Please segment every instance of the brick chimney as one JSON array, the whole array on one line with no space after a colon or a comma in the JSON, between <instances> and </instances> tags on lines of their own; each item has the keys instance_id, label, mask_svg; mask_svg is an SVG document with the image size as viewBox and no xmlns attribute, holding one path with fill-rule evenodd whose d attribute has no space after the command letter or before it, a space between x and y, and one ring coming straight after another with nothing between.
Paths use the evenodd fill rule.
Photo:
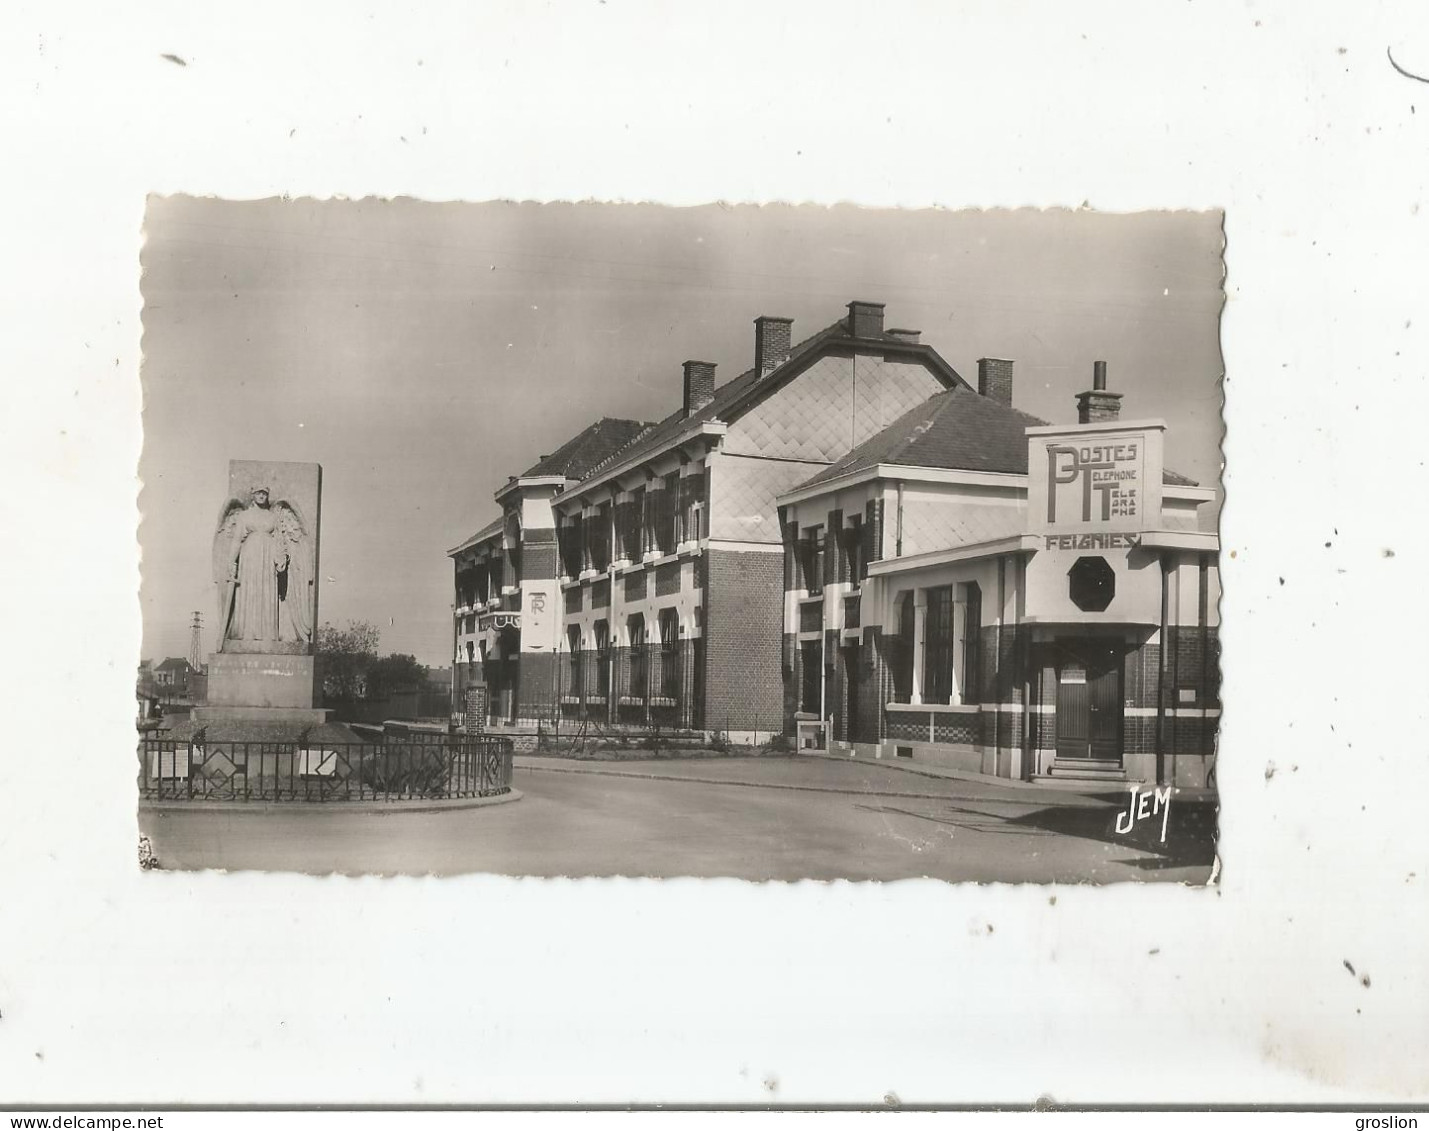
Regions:
<instances>
[{"instance_id":1,"label":"brick chimney","mask_svg":"<svg viewBox=\"0 0 1429 1131\"><path fill-rule=\"evenodd\" d=\"M1122 394L1108 392L1106 388L1107 378L1106 362L1102 360L1094 361L1094 374L1093 389L1077 395L1079 423L1084 424L1118 420Z\"/></svg>"},{"instance_id":2,"label":"brick chimney","mask_svg":"<svg viewBox=\"0 0 1429 1131\"><path fill-rule=\"evenodd\" d=\"M848 330L856 338L878 338L883 334L884 304L858 301L848 303Z\"/></svg>"},{"instance_id":3,"label":"brick chimney","mask_svg":"<svg viewBox=\"0 0 1429 1131\"><path fill-rule=\"evenodd\" d=\"M911 344L918 344L920 340L920 331L907 329L895 328L889 328L885 333L890 336Z\"/></svg>"},{"instance_id":4,"label":"brick chimney","mask_svg":"<svg viewBox=\"0 0 1429 1131\"><path fill-rule=\"evenodd\" d=\"M714 399L716 363L688 359L683 365L683 399L684 415L688 417L696 413Z\"/></svg>"},{"instance_id":5,"label":"brick chimney","mask_svg":"<svg viewBox=\"0 0 1429 1131\"><path fill-rule=\"evenodd\" d=\"M1014 362L1010 360L994 358L979 358L978 363L978 394L1010 407L1012 403Z\"/></svg>"},{"instance_id":6,"label":"brick chimney","mask_svg":"<svg viewBox=\"0 0 1429 1131\"><path fill-rule=\"evenodd\" d=\"M755 319L756 335L755 349L756 353L755 364L761 377L767 374L787 360L790 355L792 319L774 316L761 316Z\"/></svg>"}]
</instances>

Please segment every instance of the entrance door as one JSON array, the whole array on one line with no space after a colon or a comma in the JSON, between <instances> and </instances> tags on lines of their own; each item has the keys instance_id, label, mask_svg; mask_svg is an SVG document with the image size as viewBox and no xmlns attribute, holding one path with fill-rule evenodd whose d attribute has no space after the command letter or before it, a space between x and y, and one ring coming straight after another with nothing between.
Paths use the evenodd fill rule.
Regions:
<instances>
[{"instance_id":1,"label":"entrance door","mask_svg":"<svg viewBox=\"0 0 1429 1131\"><path fill-rule=\"evenodd\" d=\"M1057 720L1057 758L1120 762L1122 755L1122 730L1123 714L1122 675L1124 650L1120 642L1083 640L1062 645L1063 657L1058 669Z\"/></svg>"}]
</instances>

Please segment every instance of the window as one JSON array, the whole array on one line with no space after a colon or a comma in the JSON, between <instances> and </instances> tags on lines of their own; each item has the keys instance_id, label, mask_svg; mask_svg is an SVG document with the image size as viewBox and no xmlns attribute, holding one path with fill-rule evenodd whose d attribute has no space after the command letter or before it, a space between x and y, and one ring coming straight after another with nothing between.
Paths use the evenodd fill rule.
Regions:
<instances>
[{"instance_id":1,"label":"window","mask_svg":"<svg viewBox=\"0 0 1429 1131\"><path fill-rule=\"evenodd\" d=\"M863 533L860 516L853 516L844 531L844 541L848 572L847 578L851 585L858 586L863 579L862 571L863 563Z\"/></svg>"},{"instance_id":2,"label":"window","mask_svg":"<svg viewBox=\"0 0 1429 1131\"><path fill-rule=\"evenodd\" d=\"M594 634L596 673L596 687L598 696L603 699L609 694L609 664L610 654L609 623L605 620L598 620L594 626Z\"/></svg>"},{"instance_id":3,"label":"window","mask_svg":"<svg viewBox=\"0 0 1429 1131\"><path fill-rule=\"evenodd\" d=\"M1083 611L1098 612L1105 611L1115 596L1115 572L1103 557L1080 557L1069 570L1069 597L1076 606Z\"/></svg>"},{"instance_id":4,"label":"window","mask_svg":"<svg viewBox=\"0 0 1429 1131\"><path fill-rule=\"evenodd\" d=\"M981 631L981 599L980 588L976 582L964 585L964 596L966 604L963 650L962 699L964 703L980 703L981 661L980 639Z\"/></svg>"},{"instance_id":5,"label":"window","mask_svg":"<svg viewBox=\"0 0 1429 1131\"><path fill-rule=\"evenodd\" d=\"M801 540L799 559L803 587L811 596L821 594L823 589L823 565L822 560L823 540L821 527L813 527L808 530Z\"/></svg>"},{"instance_id":6,"label":"window","mask_svg":"<svg viewBox=\"0 0 1429 1131\"><path fill-rule=\"evenodd\" d=\"M583 692L582 674L581 631L579 625L572 625L567 627L568 661L568 680L565 695L578 698Z\"/></svg>"},{"instance_id":7,"label":"window","mask_svg":"<svg viewBox=\"0 0 1429 1131\"><path fill-rule=\"evenodd\" d=\"M519 585L521 580L522 546L522 530L519 517L513 511L507 515L503 540L505 556L510 567L507 584Z\"/></svg>"},{"instance_id":8,"label":"window","mask_svg":"<svg viewBox=\"0 0 1429 1131\"><path fill-rule=\"evenodd\" d=\"M629 657L628 682L625 693L632 698L644 699L648 692L648 663L644 616L637 614L628 619Z\"/></svg>"},{"instance_id":9,"label":"window","mask_svg":"<svg viewBox=\"0 0 1429 1131\"><path fill-rule=\"evenodd\" d=\"M925 628L925 653L923 675L923 702L945 704L951 701L953 684L954 634L953 611L953 590L951 585L928 589Z\"/></svg>"},{"instance_id":10,"label":"window","mask_svg":"<svg viewBox=\"0 0 1429 1131\"><path fill-rule=\"evenodd\" d=\"M705 535L702 527L704 483L704 477L702 471L682 477L680 481L682 489L681 494L683 514L679 538L683 541L696 541Z\"/></svg>"},{"instance_id":11,"label":"window","mask_svg":"<svg viewBox=\"0 0 1429 1131\"><path fill-rule=\"evenodd\" d=\"M680 477L678 471L664 476L662 489L657 496L657 515L655 543L661 554L670 554L675 551L677 539L676 528L678 494L680 485Z\"/></svg>"},{"instance_id":12,"label":"window","mask_svg":"<svg viewBox=\"0 0 1429 1131\"><path fill-rule=\"evenodd\" d=\"M661 697L672 700L678 700L680 685L679 654L679 619L677 610L672 608L663 610L659 613L660 643L660 668L659 693Z\"/></svg>"},{"instance_id":13,"label":"window","mask_svg":"<svg viewBox=\"0 0 1429 1131\"><path fill-rule=\"evenodd\" d=\"M586 538L589 567L598 572L605 572L610 566L610 527L611 521L610 504L603 504L594 511L587 527Z\"/></svg>"},{"instance_id":14,"label":"window","mask_svg":"<svg viewBox=\"0 0 1429 1131\"><path fill-rule=\"evenodd\" d=\"M898 632L893 642L890 664L893 679L894 701L900 703L910 703L911 699L916 620L914 595L910 590L899 597Z\"/></svg>"},{"instance_id":15,"label":"window","mask_svg":"<svg viewBox=\"0 0 1429 1131\"><path fill-rule=\"evenodd\" d=\"M820 716L822 711L821 693L822 689L822 647L819 641L807 641L800 644L801 674L800 699L800 712Z\"/></svg>"},{"instance_id":16,"label":"window","mask_svg":"<svg viewBox=\"0 0 1429 1131\"><path fill-rule=\"evenodd\" d=\"M643 487L633 492L630 499L625 505L625 520L623 524L622 557L633 562L639 562L643 556L645 532L644 527L645 497L646 493Z\"/></svg>"},{"instance_id":17,"label":"window","mask_svg":"<svg viewBox=\"0 0 1429 1131\"><path fill-rule=\"evenodd\" d=\"M582 515L577 514L558 527L561 559L564 576L568 578L577 578L583 567L584 552Z\"/></svg>"}]
</instances>

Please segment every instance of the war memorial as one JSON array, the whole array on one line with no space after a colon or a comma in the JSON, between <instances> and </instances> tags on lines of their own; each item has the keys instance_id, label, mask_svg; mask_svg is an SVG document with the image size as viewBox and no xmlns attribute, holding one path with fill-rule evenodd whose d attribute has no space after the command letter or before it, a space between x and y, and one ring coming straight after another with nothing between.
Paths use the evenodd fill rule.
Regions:
<instances>
[{"instance_id":1,"label":"war memorial","mask_svg":"<svg viewBox=\"0 0 1429 1131\"><path fill-rule=\"evenodd\" d=\"M511 740L446 728L383 727L381 734L363 733L333 719L321 704L321 659L317 650L322 474L319 464L234 460L229 463L228 490L212 535L212 576L217 598L218 649L207 657L207 700L166 732L140 739L140 796L146 802L423 801L471 803L520 798L511 788Z\"/></svg>"}]
</instances>

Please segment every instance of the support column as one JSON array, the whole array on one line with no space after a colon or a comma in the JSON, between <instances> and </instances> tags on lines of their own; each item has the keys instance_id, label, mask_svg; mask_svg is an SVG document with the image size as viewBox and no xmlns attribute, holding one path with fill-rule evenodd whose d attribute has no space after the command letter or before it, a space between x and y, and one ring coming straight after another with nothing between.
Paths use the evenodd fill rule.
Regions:
<instances>
[{"instance_id":1,"label":"support column","mask_svg":"<svg viewBox=\"0 0 1429 1131\"><path fill-rule=\"evenodd\" d=\"M967 610L966 599L958 596L962 586L955 587L952 614L952 642L949 704L958 705L963 702L963 683L966 673L961 670L965 653Z\"/></svg>"}]
</instances>

